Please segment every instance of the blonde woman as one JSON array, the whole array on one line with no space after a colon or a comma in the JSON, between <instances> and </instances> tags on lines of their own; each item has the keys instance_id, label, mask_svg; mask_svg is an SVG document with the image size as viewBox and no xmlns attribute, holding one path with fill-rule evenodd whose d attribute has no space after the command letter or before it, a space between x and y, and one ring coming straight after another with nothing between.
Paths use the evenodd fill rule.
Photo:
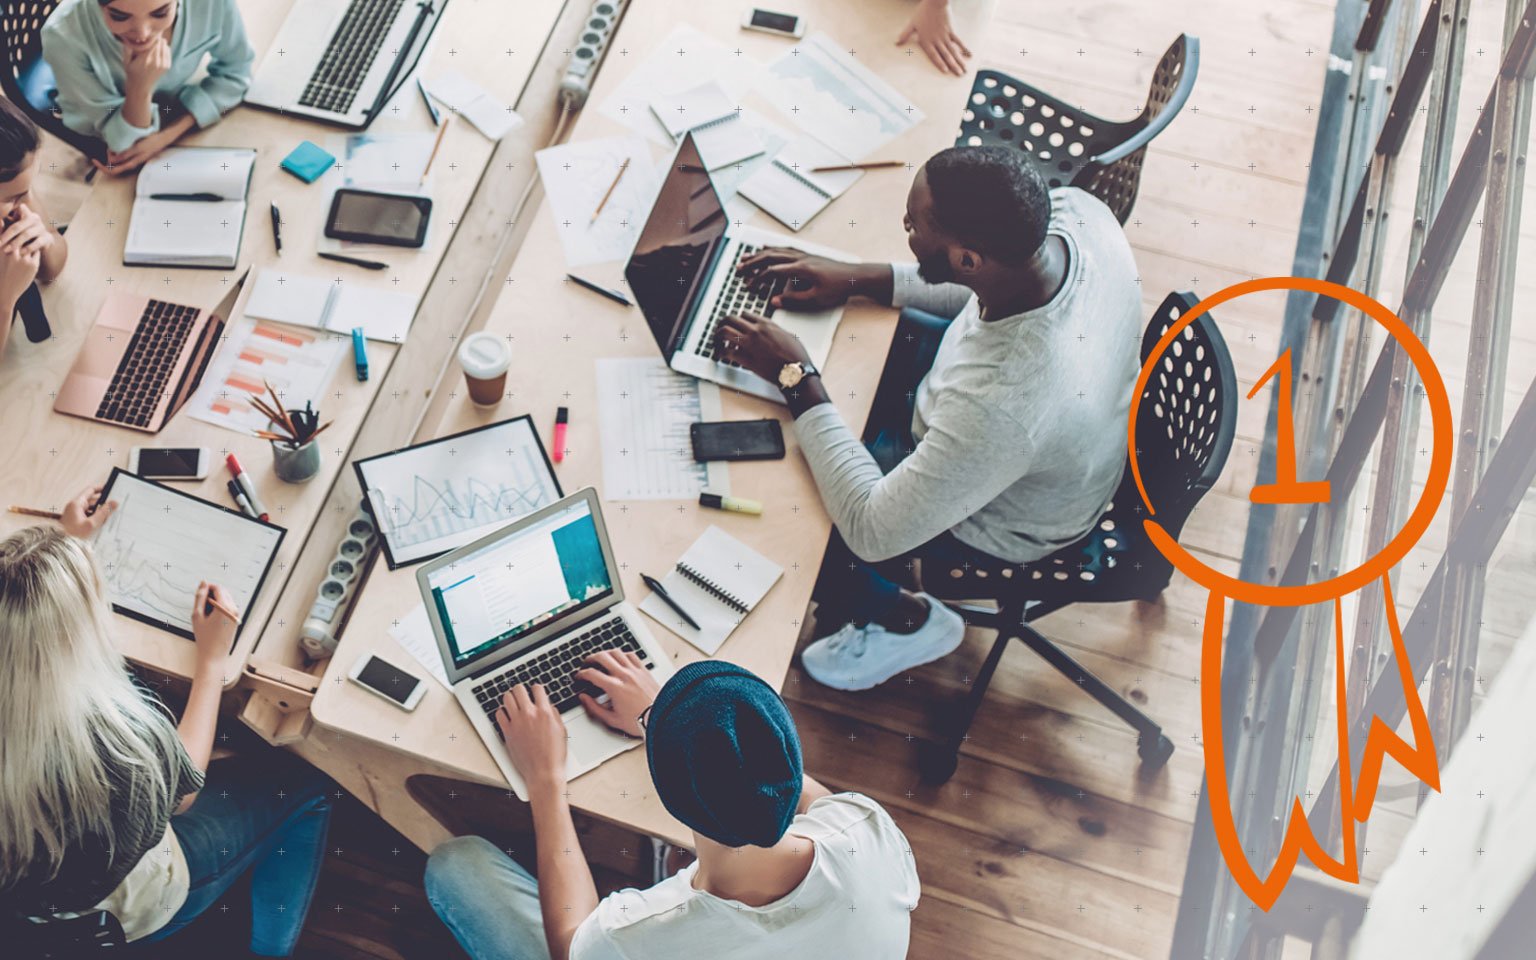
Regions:
<instances>
[{"instance_id":1,"label":"blonde woman","mask_svg":"<svg viewBox=\"0 0 1536 960\"><path fill-rule=\"evenodd\" d=\"M209 767L225 664L235 625L208 601L233 605L223 588L203 582L190 598L197 664L186 709L178 726L153 696L135 684L110 636L111 615L91 550L82 539L100 526L117 505L103 503L99 487L85 491L65 508L60 529L33 526L0 540L0 912L38 917L105 909L117 918L129 940L157 940L170 935L216 904L234 881L251 868L252 953L288 957L297 941L322 863L332 784L312 768L280 750L222 760Z\"/></svg>"}]
</instances>

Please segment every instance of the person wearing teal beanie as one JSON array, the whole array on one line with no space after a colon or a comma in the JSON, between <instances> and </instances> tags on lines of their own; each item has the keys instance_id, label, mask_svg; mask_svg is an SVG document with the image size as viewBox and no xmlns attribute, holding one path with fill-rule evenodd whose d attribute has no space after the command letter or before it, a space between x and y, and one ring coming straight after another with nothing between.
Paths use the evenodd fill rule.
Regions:
<instances>
[{"instance_id":1,"label":"person wearing teal beanie","mask_svg":"<svg viewBox=\"0 0 1536 960\"><path fill-rule=\"evenodd\" d=\"M647 890L625 889L600 900L579 843L566 799L564 726L539 685L510 691L499 720L510 758L527 783L537 837L539 879L483 838L463 836L440 845L429 858L425 883L430 903L474 960L630 960L695 957L773 960L811 949L846 960L905 957L920 886L910 846L886 811L859 793L834 794L805 774L795 721L777 692L753 672L712 659L684 666L661 689L638 657L604 650L579 675L606 694L605 703L583 695L583 706L614 729L644 738L655 794L669 813L694 832L697 861Z\"/></svg>"}]
</instances>

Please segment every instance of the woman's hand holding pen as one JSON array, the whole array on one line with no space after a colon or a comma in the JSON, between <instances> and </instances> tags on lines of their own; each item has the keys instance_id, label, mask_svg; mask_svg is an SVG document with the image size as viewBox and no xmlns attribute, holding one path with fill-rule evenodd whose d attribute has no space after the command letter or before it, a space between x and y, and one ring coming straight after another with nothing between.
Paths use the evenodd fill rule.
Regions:
<instances>
[{"instance_id":1,"label":"woman's hand holding pen","mask_svg":"<svg viewBox=\"0 0 1536 960\"><path fill-rule=\"evenodd\" d=\"M68 534L78 538L88 537L104 524L118 505L116 501L101 502L102 485L98 484L85 489L66 505L61 513L60 523Z\"/></svg>"},{"instance_id":2,"label":"woman's hand holding pen","mask_svg":"<svg viewBox=\"0 0 1536 960\"><path fill-rule=\"evenodd\" d=\"M206 582L200 583L195 594L191 620L196 647L197 666L200 673L219 674L221 679L223 665L233 646L238 620L229 612L235 610L233 599L224 587Z\"/></svg>"}]
</instances>

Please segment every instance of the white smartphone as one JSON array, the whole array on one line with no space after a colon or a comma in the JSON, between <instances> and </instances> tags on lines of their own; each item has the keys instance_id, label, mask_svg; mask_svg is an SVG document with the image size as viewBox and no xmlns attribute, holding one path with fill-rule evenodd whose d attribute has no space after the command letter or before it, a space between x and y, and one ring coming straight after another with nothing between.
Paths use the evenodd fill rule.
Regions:
<instances>
[{"instance_id":1,"label":"white smartphone","mask_svg":"<svg viewBox=\"0 0 1536 960\"><path fill-rule=\"evenodd\" d=\"M128 471L145 479L158 480L200 480L207 477L212 454L208 448L178 448L133 446L130 451Z\"/></svg>"},{"instance_id":2,"label":"white smartphone","mask_svg":"<svg viewBox=\"0 0 1536 960\"><path fill-rule=\"evenodd\" d=\"M414 710L424 695L426 686L422 679L409 673L373 654L369 653L358 659L349 672L348 677L368 690L407 711Z\"/></svg>"},{"instance_id":3,"label":"white smartphone","mask_svg":"<svg viewBox=\"0 0 1536 960\"><path fill-rule=\"evenodd\" d=\"M803 37L805 30L804 18L798 16L770 11L759 8L751 8L743 16L742 29L755 30L798 39Z\"/></svg>"}]
</instances>

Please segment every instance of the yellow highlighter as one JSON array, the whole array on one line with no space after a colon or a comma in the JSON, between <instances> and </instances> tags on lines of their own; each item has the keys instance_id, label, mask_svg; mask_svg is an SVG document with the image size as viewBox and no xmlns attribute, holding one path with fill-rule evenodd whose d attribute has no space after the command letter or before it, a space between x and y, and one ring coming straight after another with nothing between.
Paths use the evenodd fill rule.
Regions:
<instances>
[{"instance_id":1,"label":"yellow highlighter","mask_svg":"<svg viewBox=\"0 0 1536 960\"><path fill-rule=\"evenodd\" d=\"M700 494L699 503L703 506L739 513L753 515L761 515L763 511L762 503L749 499L729 497L705 492Z\"/></svg>"}]
</instances>

